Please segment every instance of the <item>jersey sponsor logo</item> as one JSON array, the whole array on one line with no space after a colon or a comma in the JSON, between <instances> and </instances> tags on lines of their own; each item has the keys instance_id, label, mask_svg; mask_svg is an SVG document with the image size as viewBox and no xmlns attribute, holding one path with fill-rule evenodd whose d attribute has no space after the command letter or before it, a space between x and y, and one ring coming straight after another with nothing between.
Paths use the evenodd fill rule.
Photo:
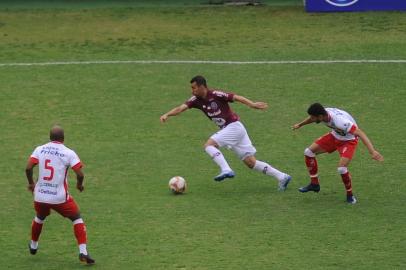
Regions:
<instances>
[{"instance_id":1,"label":"jersey sponsor logo","mask_svg":"<svg viewBox=\"0 0 406 270\"><path fill-rule=\"evenodd\" d=\"M334 6L341 7L345 7L350 6L358 2L360 0L324 0L328 3Z\"/></svg>"},{"instance_id":2,"label":"jersey sponsor logo","mask_svg":"<svg viewBox=\"0 0 406 270\"><path fill-rule=\"evenodd\" d=\"M213 94L219 97L226 97L227 98L228 97L228 93L227 93L220 91L213 91Z\"/></svg>"},{"instance_id":3,"label":"jersey sponsor logo","mask_svg":"<svg viewBox=\"0 0 406 270\"><path fill-rule=\"evenodd\" d=\"M210 107L212 108L210 109L217 110L218 108L218 106L216 102L211 102Z\"/></svg>"},{"instance_id":4,"label":"jersey sponsor logo","mask_svg":"<svg viewBox=\"0 0 406 270\"><path fill-rule=\"evenodd\" d=\"M207 111L207 115L211 117L220 115L222 113L221 110L219 110L212 113L208 112Z\"/></svg>"},{"instance_id":5,"label":"jersey sponsor logo","mask_svg":"<svg viewBox=\"0 0 406 270\"><path fill-rule=\"evenodd\" d=\"M55 191L46 190L42 189L39 189L38 192L44 194L52 195L56 196L57 194L57 192Z\"/></svg>"},{"instance_id":6,"label":"jersey sponsor logo","mask_svg":"<svg viewBox=\"0 0 406 270\"><path fill-rule=\"evenodd\" d=\"M58 184L48 183L39 183L39 187L47 187L54 188L58 188L59 185Z\"/></svg>"},{"instance_id":7,"label":"jersey sponsor logo","mask_svg":"<svg viewBox=\"0 0 406 270\"><path fill-rule=\"evenodd\" d=\"M212 122L213 120L217 126L222 127L226 122L226 120L222 118L212 118Z\"/></svg>"},{"instance_id":8,"label":"jersey sponsor logo","mask_svg":"<svg viewBox=\"0 0 406 270\"><path fill-rule=\"evenodd\" d=\"M62 157L66 156L62 153L58 152L59 149L51 146L46 146L41 149L40 154L49 155L53 155L61 157Z\"/></svg>"}]
</instances>

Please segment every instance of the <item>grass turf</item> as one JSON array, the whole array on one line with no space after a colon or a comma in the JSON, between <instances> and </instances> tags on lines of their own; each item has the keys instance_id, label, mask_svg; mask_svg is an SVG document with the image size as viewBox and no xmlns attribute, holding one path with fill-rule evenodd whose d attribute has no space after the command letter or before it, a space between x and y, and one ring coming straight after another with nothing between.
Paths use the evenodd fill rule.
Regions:
<instances>
[{"instance_id":1,"label":"grass turf","mask_svg":"<svg viewBox=\"0 0 406 270\"><path fill-rule=\"evenodd\" d=\"M77 251L70 223L54 214L46 221L37 256L31 257L26 247L33 213L30 194L25 191L24 165L35 145L46 143L48 129L53 122L62 123L66 130L66 145L76 150L86 165L86 191L80 195L72 186L71 192L79 204L88 227L89 249L97 261L96 269L343 269L403 269L406 264L402 251L406 245L404 203L405 176L404 131L406 70L404 64L335 64L331 65L268 65L260 66L200 65L108 65L24 67L1 67L1 95L0 172L2 235L0 264L5 268L32 269L74 269L80 267L76 257ZM309 15L294 7L236 8L122 8L85 10L67 8L63 10L46 9L2 10L0 32L1 62L103 59L223 59L232 60L357 58L404 59L403 13L322 14ZM255 100L269 101L270 109L265 112L254 111L236 103L232 106L241 116L258 151L257 157L289 172L294 178L286 193L277 193L274 179L246 169L231 152L223 151L238 175L234 180L216 184L212 179L218 170L203 151L202 144L217 129L199 111L189 111L161 126L158 116L190 97L188 80L197 73L206 75L210 86L232 90ZM308 182L302 154L305 147L328 129L314 124L293 133L288 127L305 117L307 105L315 100L350 111L386 158L382 165L371 161L364 146L360 146L350 169L359 204L352 206L344 204L344 188L336 172L337 154L319 157L322 190L320 194L300 194L295 190ZM172 196L167 189L167 183L173 175L183 175L190 185L186 195Z\"/></svg>"}]
</instances>

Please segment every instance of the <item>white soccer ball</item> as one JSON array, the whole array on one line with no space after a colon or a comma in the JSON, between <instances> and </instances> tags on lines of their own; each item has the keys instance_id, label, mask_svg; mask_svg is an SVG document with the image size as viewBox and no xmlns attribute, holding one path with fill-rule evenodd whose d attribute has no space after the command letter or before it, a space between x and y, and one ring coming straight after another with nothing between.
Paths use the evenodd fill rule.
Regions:
<instances>
[{"instance_id":1,"label":"white soccer ball","mask_svg":"<svg viewBox=\"0 0 406 270\"><path fill-rule=\"evenodd\" d=\"M172 178L171 178L169 182L169 189L175 194L181 194L185 192L187 187L187 186L186 182L184 178L180 176L176 176Z\"/></svg>"}]
</instances>

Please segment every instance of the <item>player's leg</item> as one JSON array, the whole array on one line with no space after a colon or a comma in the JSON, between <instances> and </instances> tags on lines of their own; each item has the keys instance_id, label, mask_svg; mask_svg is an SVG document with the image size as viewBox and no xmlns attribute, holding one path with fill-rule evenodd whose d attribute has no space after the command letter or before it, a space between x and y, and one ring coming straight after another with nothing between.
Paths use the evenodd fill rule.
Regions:
<instances>
[{"instance_id":1,"label":"player's leg","mask_svg":"<svg viewBox=\"0 0 406 270\"><path fill-rule=\"evenodd\" d=\"M318 192L320 191L320 186L318 172L318 165L316 155L321 154L327 152L331 152L335 151L334 139L331 134L326 134L314 142L309 147L305 149L304 153L304 157L305 163L309 173L310 179L310 183L306 186L299 188L299 191L303 193L311 191Z\"/></svg>"},{"instance_id":2,"label":"player's leg","mask_svg":"<svg viewBox=\"0 0 406 270\"><path fill-rule=\"evenodd\" d=\"M88 255L87 246L87 237L86 226L80 214L79 208L73 198L70 196L66 203L60 204L53 208L56 211L63 216L69 218L72 222L74 234L77 241L78 246L79 250L79 260L88 264L92 264L96 262Z\"/></svg>"},{"instance_id":3,"label":"player's leg","mask_svg":"<svg viewBox=\"0 0 406 270\"><path fill-rule=\"evenodd\" d=\"M38 249L38 244L40 235L41 235L43 224L46 218L50 213L50 209L48 205L43 203L34 202L34 206L36 213L36 215L33 220L31 226L31 240L29 244L29 250L32 255L35 255Z\"/></svg>"},{"instance_id":4,"label":"player's leg","mask_svg":"<svg viewBox=\"0 0 406 270\"><path fill-rule=\"evenodd\" d=\"M214 178L215 181L221 181L227 178L233 178L235 175L225 158L221 151L219 150L219 146L217 142L213 139L211 138L205 143L204 147L206 152L212 159L220 168L221 171L219 175Z\"/></svg>"},{"instance_id":5,"label":"player's leg","mask_svg":"<svg viewBox=\"0 0 406 270\"><path fill-rule=\"evenodd\" d=\"M205 144L204 147L206 152L221 169L221 173L213 179L216 181L221 181L227 178L233 178L235 175L219 148L224 146L233 144L236 139L237 141L238 135L238 130L235 123L231 123L231 124L212 135Z\"/></svg>"},{"instance_id":6,"label":"player's leg","mask_svg":"<svg viewBox=\"0 0 406 270\"><path fill-rule=\"evenodd\" d=\"M279 182L279 190L283 191L286 190L287 186L291 180L291 176L278 170L267 163L263 161L257 160L254 155L251 155L244 158L243 161L249 168L256 170L270 176L272 176L278 180Z\"/></svg>"},{"instance_id":7,"label":"player's leg","mask_svg":"<svg viewBox=\"0 0 406 270\"><path fill-rule=\"evenodd\" d=\"M256 170L265 174L271 176L275 177L279 182L279 190L285 190L291 178L290 176L276 169L269 164L263 161L257 160L255 156L256 150L252 143L247 131L242 123L238 121L235 125L236 130L238 130L238 136L233 142L231 148L244 163L250 168Z\"/></svg>"},{"instance_id":8,"label":"player's leg","mask_svg":"<svg viewBox=\"0 0 406 270\"><path fill-rule=\"evenodd\" d=\"M357 141L350 141L345 143L337 149L340 155L340 159L339 161L337 170L341 177L341 178L346 190L347 200L348 203L355 204L357 201L354 195L353 196L352 185L352 180L351 175L349 172L348 167L351 161L356 149L357 143Z\"/></svg>"}]
</instances>

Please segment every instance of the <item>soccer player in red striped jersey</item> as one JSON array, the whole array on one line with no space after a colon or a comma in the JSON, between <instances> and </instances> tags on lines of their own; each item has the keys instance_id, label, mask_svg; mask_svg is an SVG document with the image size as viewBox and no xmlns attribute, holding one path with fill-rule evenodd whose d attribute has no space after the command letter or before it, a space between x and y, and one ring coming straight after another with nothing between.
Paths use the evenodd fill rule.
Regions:
<instances>
[{"instance_id":1,"label":"soccer player in red striped jersey","mask_svg":"<svg viewBox=\"0 0 406 270\"><path fill-rule=\"evenodd\" d=\"M279 190L284 191L291 179L289 175L278 170L267 163L256 159L255 156L256 150L252 143L244 126L240 121L239 116L231 110L229 103L236 101L246 105L251 108L264 110L269 106L263 102L254 102L242 96L218 90L208 89L206 79L202 76L196 76L190 81L193 96L183 104L174 108L160 117L162 123L166 122L169 117L178 115L183 112L189 109L194 108L201 110L204 114L218 126L220 130L211 136L207 141L204 146L206 152L220 168L220 174L213 179L216 181L222 181L227 178L233 178L235 175L219 149L221 147L227 147L235 152L240 159L250 168L261 172L267 175L275 177L279 183Z\"/></svg>"},{"instance_id":2,"label":"soccer player in red striped jersey","mask_svg":"<svg viewBox=\"0 0 406 270\"><path fill-rule=\"evenodd\" d=\"M306 149L304 153L305 157L305 162L309 172L311 180L310 184L299 189L299 191L303 193L311 191L318 192L320 191L318 172L318 167L316 155L328 152L338 151L340 158L337 169L340 174L346 190L347 196L347 202L354 205L357 201L352 191L352 180L348 168L356 149L359 137L363 143L367 148L372 158L378 161L384 161L383 157L375 148L365 133L357 125L353 117L348 113L342 110L335 108L325 108L319 103L313 103L308 109L309 116L301 122L294 125L292 128L294 130L298 129L305 125L312 123L323 123L332 129L331 132L326 134L318 139Z\"/></svg>"},{"instance_id":3,"label":"soccer player in red striped jersey","mask_svg":"<svg viewBox=\"0 0 406 270\"><path fill-rule=\"evenodd\" d=\"M32 255L36 254L38 247L38 243L44 221L49 214L51 209L57 212L64 217L68 218L72 221L74 232L79 248L79 260L87 264L94 264L95 262L90 256L87 251L87 237L85 224L80 214L78 206L71 195L68 192L67 174L70 166L75 173L77 178L76 187L81 193L84 189L83 183L84 177L82 170L82 164L78 156L75 152L64 145L64 130L59 126L53 126L50 132L50 142L46 144L36 147L29 159L26 168L26 174L28 182L28 190L34 194L34 208L36 212L32 225L31 241L29 244L29 250ZM33 179L33 168L38 164L38 179L36 184Z\"/></svg>"}]
</instances>

